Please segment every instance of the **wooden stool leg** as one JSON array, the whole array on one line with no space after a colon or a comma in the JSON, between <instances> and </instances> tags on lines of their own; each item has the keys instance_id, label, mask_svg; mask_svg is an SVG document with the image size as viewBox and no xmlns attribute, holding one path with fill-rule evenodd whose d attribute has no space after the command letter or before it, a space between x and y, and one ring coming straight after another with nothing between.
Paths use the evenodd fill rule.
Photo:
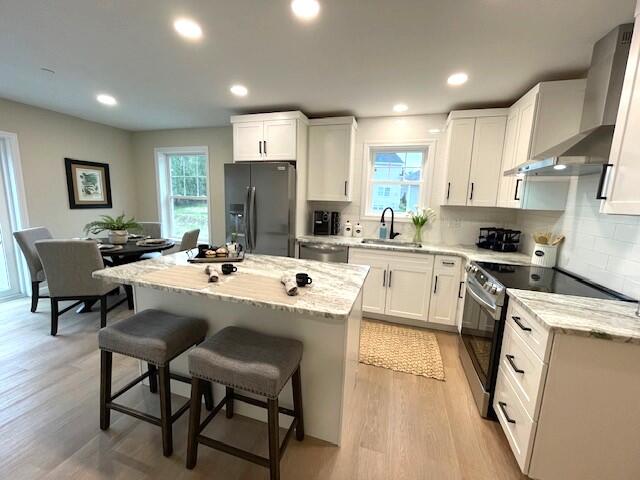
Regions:
<instances>
[{"instance_id":1,"label":"wooden stool leg","mask_svg":"<svg viewBox=\"0 0 640 480\"><path fill-rule=\"evenodd\" d=\"M51 306L51 328L50 332L53 337L57 334L58 326L58 316L59 318L58 309L58 300L54 298L50 298Z\"/></svg>"},{"instance_id":2,"label":"wooden stool leg","mask_svg":"<svg viewBox=\"0 0 640 480\"><path fill-rule=\"evenodd\" d=\"M207 381L203 381L202 390L204 396L205 406L208 411L212 411L214 407L213 394L213 388L212 383Z\"/></svg>"},{"instance_id":3,"label":"wooden stool leg","mask_svg":"<svg viewBox=\"0 0 640 480\"><path fill-rule=\"evenodd\" d=\"M152 393L157 393L158 391L158 373L157 368L156 366L152 364L148 364L149 379L150 391Z\"/></svg>"},{"instance_id":4,"label":"wooden stool leg","mask_svg":"<svg viewBox=\"0 0 640 480\"><path fill-rule=\"evenodd\" d=\"M191 391L190 411L188 437L186 466L188 469L192 469L196 466L197 460L197 453L198 445L197 436L199 435L200 425L201 403L201 399L203 391L203 387L208 388L203 384L207 383L211 387L211 382L204 382L203 380L196 378L192 378Z\"/></svg>"},{"instance_id":5,"label":"wooden stool leg","mask_svg":"<svg viewBox=\"0 0 640 480\"><path fill-rule=\"evenodd\" d=\"M35 281L37 282L32 282L32 287L31 308L31 312L35 313L38 305L39 297L39 286L40 282Z\"/></svg>"},{"instance_id":6,"label":"wooden stool leg","mask_svg":"<svg viewBox=\"0 0 640 480\"><path fill-rule=\"evenodd\" d=\"M234 402L233 397L234 393L234 389L230 387L226 387L226 398L225 402L226 418L230 419L231 418L233 417L234 413Z\"/></svg>"},{"instance_id":7,"label":"wooden stool leg","mask_svg":"<svg viewBox=\"0 0 640 480\"><path fill-rule=\"evenodd\" d=\"M268 399L268 432L269 454L269 458L270 480L279 480L280 476L279 433L279 424L278 399Z\"/></svg>"},{"instance_id":8,"label":"wooden stool leg","mask_svg":"<svg viewBox=\"0 0 640 480\"><path fill-rule=\"evenodd\" d=\"M296 430L296 439L301 442L304 438L304 430L303 411L302 400L301 381L300 368L299 365L292 377L292 385L294 409L295 417L297 421Z\"/></svg>"},{"instance_id":9,"label":"wooden stool leg","mask_svg":"<svg viewBox=\"0 0 640 480\"><path fill-rule=\"evenodd\" d=\"M161 424L162 434L163 452L164 456L170 456L173 450L172 443L171 405L170 373L168 364L167 366L158 367L159 375L160 404L161 406Z\"/></svg>"},{"instance_id":10,"label":"wooden stool leg","mask_svg":"<svg viewBox=\"0 0 640 480\"><path fill-rule=\"evenodd\" d=\"M110 425L110 410L107 405L111 398L112 363L112 353L107 351L101 350L101 372L100 395L100 428L103 430L107 430Z\"/></svg>"},{"instance_id":11,"label":"wooden stool leg","mask_svg":"<svg viewBox=\"0 0 640 480\"><path fill-rule=\"evenodd\" d=\"M100 328L102 328L106 327L107 321L107 295L102 295L100 298Z\"/></svg>"}]
</instances>

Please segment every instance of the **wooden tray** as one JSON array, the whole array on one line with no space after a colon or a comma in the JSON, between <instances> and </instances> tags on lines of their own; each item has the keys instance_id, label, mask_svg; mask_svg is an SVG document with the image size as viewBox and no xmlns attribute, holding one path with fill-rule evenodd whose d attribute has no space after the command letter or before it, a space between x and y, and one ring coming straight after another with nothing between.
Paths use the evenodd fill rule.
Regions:
<instances>
[{"instance_id":1,"label":"wooden tray","mask_svg":"<svg viewBox=\"0 0 640 480\"><path fill-rule=\"evenodd\" d=\"M244 259L244 252L240 252L239 254L235 255L231 255L223 257L198 257L198 256L188 259L188 263L227 263L242 262Z\"/></svg>"}]
</instances>

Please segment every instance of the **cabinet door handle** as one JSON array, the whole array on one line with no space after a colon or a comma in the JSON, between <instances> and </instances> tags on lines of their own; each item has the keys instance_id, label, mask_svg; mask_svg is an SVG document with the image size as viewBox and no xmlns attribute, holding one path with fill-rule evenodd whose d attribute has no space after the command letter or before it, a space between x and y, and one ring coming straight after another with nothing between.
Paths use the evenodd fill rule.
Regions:
<instances>
[{"instance_id":1,"label":"cabinet door handle","mask_svg":"<svg viewBox=\"0 0 640 480\"><path fill-rule=\"evenodd\" d=\"M460 299L464 298L462 296L462 288L464 284L464 282L462 281L460 282L459 283L459 287L458 298Z\"/></svg>"},{"instance_id":2,"label":"cabinet door handle","mask_svg":"<svg viewBox=\"0 0 640 480\"><path fill-rule=\"evenodd\" d=\"M259 152L261 156L262 154L262 141L259 141Z\"/></svg>"},{"instance_id":3,"label":"cabinet door handle","mask_svg":"<svg viewBox=\"0 0 640 480\"><path fill-rule=\"evenodd\" d=\"M437 291L438 280L438 276L436 274L435 278L434 287L433 293L435 294Z\"/></svg>"},{"instance_id":4,"label":"cabinet door handle","mask_svg":"<svg viewBox=\"0 0 640 480\"><path fill-rule=\"evenodd\" d=\"M516 373L523 374L525 373L524 370L518 368L515 363L514 360L515 357L513 355L507 354L505 356L509 363L512 368Z\"/></svg>"},{"instance_id":5,"label":"cabinet door handle","mask_svg":"<svg viewBox=\"0 0 640 480\"><path fill-rule=\"evenodd\" d=\"M517 316L512 316L512 318L517 325L524 331L532 332L531 331L533 330L531 328L526 326L521 322L521 318Z\"/></svg>"},{"instance_id":6,"label":"cabinet door handle","mask_svg":"<svg viewBox=\"0 0 640 480\"><path fill-rule=\"evenodd\" d=\"M267 142L265 139L263 142L264 146L263 144L264 148L264 154L267 155Z\"/></svg>"},{"instance_id":7,"label":"cabinet door handle","mask_svg":"<svg viewBox=\"0 0 640 480\"><path fill-rule=\"evenodd\" d=\"M391 288L392 272L393 271L389 270L388 287Z\"/></svg>"},{"instance_id":8,"label":"cabinet door handle","mask_svg":"<svg viewBox=\"0 0 640 480\"><path fill-rule=\"evenodd\" d=\"M514 200L520 200L520 198L518 196L518 194L519 186L522 181L523 180L519 178L516 180L516 184L514 196Z\"/></svg>"},{"instance_id":9,"label":"cabinet door handle","mask_svg":"<svg viewBox=\"0 0 640 480\"><path fill-rule=\"evenodd\" d=\"M598 186L597 190L596 199L601 200L606 200L607 198L603 191L604 189L607 176L608 169L614 165L612 164L603 164Z\"/></svg>"},{"instance_id":10,"label":"cabinet door handle","mask_svg":"<svg viewBox=\"0 0 640 480\"><path fill-rule=\"evenodd\" d=\"M386 276L387 272L386 269L383 273L383 287L386 287Z\"/></svg>"},{"instance_id":11,"label":"cabinet door handle","mask_svg":"<svg viewBox=\"0 0 640 480\"><path fill-rule=\"evenodd\" d=\"M444 265L451 266L455 265L455 262L449 261L442 261L441 263Z\"/></svg>"},{"instance_id":12,"label":"cabinet door handle","mask_svg":"<svg viewBox=\"0 0 640 480\"><path fill-rule=\"evenodd\" d=\"M506 419L508 423L512 423L514 424L517 422L516 421L509 417L508 413L506 411L507 404L505 402L499 401L498 403L500 408Z\"/></svg>"},{"instance_id":13,"label":"cabinet door handle","mask_svg":"<svg viewBox=\"0 0 640 480\"><path fill-rule=\"evenodd\" d=\"M450 192L451 182L448 182L447 193L446 199L448 200L450 197Z\"/></svg>"},{"instance_id":14,"label":"cabinet door handle","mask_svg":"<svg viewBox=\"0 0 640 480\"><path fill-rule=\"evenodd\" d=\"M346 179L344 182L344 194L345 198L347 196L347 192L348 182Z\"/></svg>"},{"instance_id":15,"label":"cabinet door handle","mask_svg":"<svg viewBox=\"0 0 640 480\"><path fill-rule=\"evenodd\" d=\"M474 182L471 182L471 188L469 200L472 200L473 199L474 187Z\"/></svg>"}]
</instances>

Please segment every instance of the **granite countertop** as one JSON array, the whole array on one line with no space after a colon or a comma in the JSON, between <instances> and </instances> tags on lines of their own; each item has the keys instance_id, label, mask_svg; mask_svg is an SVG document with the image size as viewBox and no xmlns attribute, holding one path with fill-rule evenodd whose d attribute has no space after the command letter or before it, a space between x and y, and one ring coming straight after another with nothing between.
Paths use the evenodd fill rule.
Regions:
<instances>
[{"instance_id":1,"label":"granite countertop","mask_svg":"<svg viewBox=\"0 0 640 480\"><path fill-rule=\"evenodd\" d=\"M454 245L424 244L420 248L395 245L363 244L363 238L336 236L316 236L308 235L298 237L297 242L301 244L310 243L317 243L352 247L355 248L417 253L460 256L468 261L479 261L523 265L530 265L530 256L521 252L507 253L477 248L476 246Z\"/></svg>"},{"instance_id":2,"label":"granite countertop","mask_svg":"<svg viewBox=\"0 0 640 480\"><path fill-rule=\"evenodd\" d=\"M247 254L243 262L234 263L239 271L230 275L221 275L218 283L208 283L204 271L206 264L189 264L186 252L179 252L174 254L96 271L92 276L111 282L208 297L236 303L244 303L273 309L321 316L327 318L344 319L348 317L361 290L369 270L368 266L323 263L286 257ZM314 282L307 287L301 288L298 296L287 296L279 280L285 274L293 276L300 272L307 272Z\"/></svg>"},{"instance_id":3,"label":"granite countertop","mask_svg":"<svg viewBox=\"0 0 640 480\"><path fill-rule=\"evenodd\" d=\"M567 334L582 335L628 343L640 344L640 317L636 316L637 303L599 299L515 289L507 289L508 296L528 312L538 321L550 328Z\"/></svg>"}]
</instances>

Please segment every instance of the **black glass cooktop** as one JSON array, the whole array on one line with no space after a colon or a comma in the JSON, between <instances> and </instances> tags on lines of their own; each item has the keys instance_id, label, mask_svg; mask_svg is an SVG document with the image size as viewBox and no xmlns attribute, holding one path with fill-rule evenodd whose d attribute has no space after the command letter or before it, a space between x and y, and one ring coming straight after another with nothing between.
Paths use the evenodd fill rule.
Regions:
<instances>
[{"instance_id":1,"label":"black glass cooktop","mask_svg":"<svg viewBox=\"0 0 640 480\"><path fill-rule=\"evenodd\" d=\"M631 301L635 301L621 294L591 282L578 276L556 268L549 268L534 266L510 265L485 262L476 262L479 266L507 288L527 290L604 299Z\"/></svg>"}]
</instances>

